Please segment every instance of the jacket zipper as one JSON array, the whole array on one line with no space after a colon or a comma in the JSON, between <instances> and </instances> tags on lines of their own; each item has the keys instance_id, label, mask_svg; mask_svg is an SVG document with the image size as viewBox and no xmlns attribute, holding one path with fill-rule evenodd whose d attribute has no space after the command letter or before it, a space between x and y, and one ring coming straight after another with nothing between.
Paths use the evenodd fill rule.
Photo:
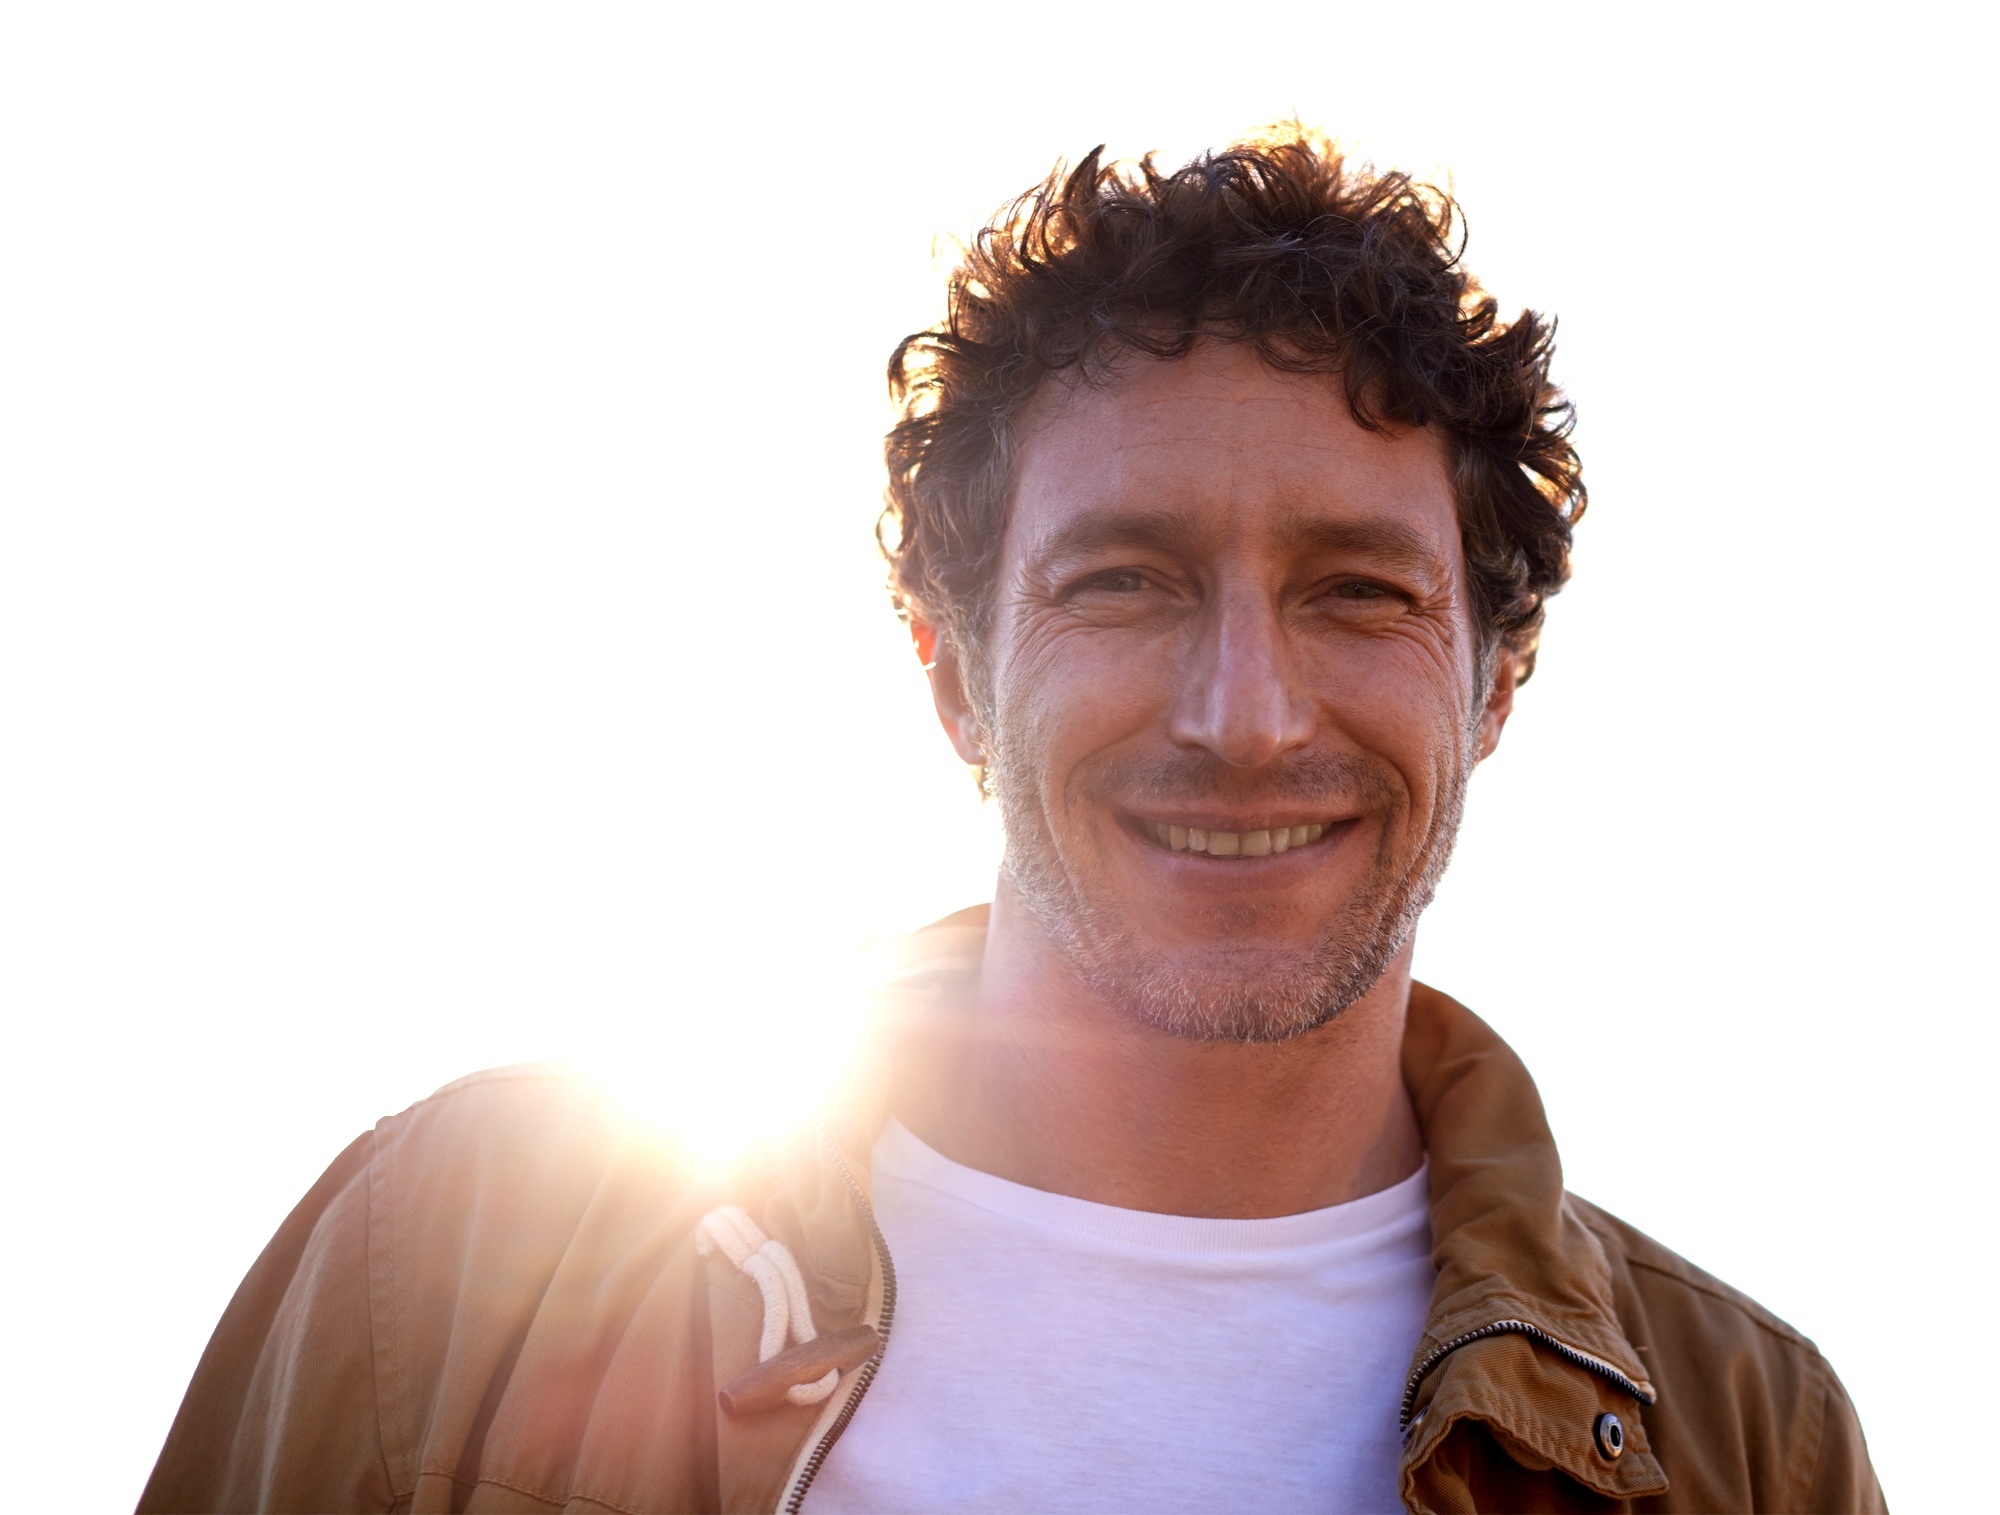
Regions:
<instances>
[{"instance_id":1,"label":"jacket zipper","mask_svg":"<svg viewBox=\"0 0 2000 1515\"><path fill-rule=\"evenodd\" d=\"M1415 1401L1421 1382L1431 1369L1452 1352L1475 1341L1502 1334L1522 1334L1546 1347L1567 1362L1600 1375L1643 1404L1652 1405L1657 1397L1650 1388L1641 1386L1603 1360L1569 1346L1530 1323L1513 1319L1494 1322L1454 1338L1436 1347L1415 1365L1407 1381L1398 1426L1407 1434L1413 1417Z\"/></svg>"},{"instance_id":2,"label":"jacket zipper","mask_svg":"<svg viewBox=\"0 0 2000 1515\"><path fill-rule=\"evenodd\" d=\"M875 1355L862 1365L840 1411L804 1463L795 1486L783 1505L783 1515L798 1515L804 1498L833 1446L843 1434L877 1372L892 1329L897 1295L897 1282L892 1259L870 1203L824 1121L815 1123L820 1142L838 1169L866 1225L882 1274L881 1311L875 1327L881 1343Z\"/></svg>"}]
</instances>

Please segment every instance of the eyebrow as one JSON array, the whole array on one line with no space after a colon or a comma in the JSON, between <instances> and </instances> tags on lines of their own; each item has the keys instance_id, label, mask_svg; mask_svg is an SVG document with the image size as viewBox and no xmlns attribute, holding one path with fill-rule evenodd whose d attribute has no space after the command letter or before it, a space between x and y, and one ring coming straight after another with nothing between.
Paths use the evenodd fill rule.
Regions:
<instances>
[{"instance_id":1,"label":"eyebrow","mask_svg":"<svg viewBox=\"0 0 2000 1515\"><path fill-rule=\"evenodd\" d=\"M1426 534L1400 521L1383 518L1360 520L1333 520L1293 512L1281 518L1276 532L1283 547L1294 552L1315 550L1330 553L1348 553L1369 557L1408 571L1444 576L1450 568Z\"/></svg>"},{"instance_id":2,"label":"eyebrow","mask_svg":"<svg viewBox=\"0 0 2000 1515\"><path fill-rule=\"evenodd\" d=\"M1426 534L1394 519L1335 520L1295 511L1281 515L1275 530L1283 551L1349 554L1371 558L1402 570L1443 577L1449 569ZM1148 547L1168 552L1186 552L1211 533L1208 521L1192 513L1167 508L1089 514L1065 524L1036 544L1032 557L1040 562L1111 547Z\"/></svg>"},{"instance_id":3,"label":"eyebrow","mask_svg":"<svg viewBox=\"0 0 2000 1515\"><path fill-rule=\"evenodd\" d=\"M1109 547L1151 547L1167 551L1184 550L1204 535L1203 524L1191 513L1166 509L1146 509L1085 514L1056 529L1034 545L1033 558L1041 561Z\"/></svg>"}]
</instances>

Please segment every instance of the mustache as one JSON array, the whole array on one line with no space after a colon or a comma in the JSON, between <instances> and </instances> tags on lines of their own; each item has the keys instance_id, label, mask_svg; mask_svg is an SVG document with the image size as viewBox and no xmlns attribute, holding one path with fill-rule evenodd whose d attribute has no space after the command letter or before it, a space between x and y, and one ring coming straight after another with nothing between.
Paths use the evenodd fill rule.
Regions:
<instances>
[{"instance_id":1,"label":"mustache","mask_svg":"<svg viewBox=\"0 0 2000 1515\"><path fill-rule=\"evenodd\" d=\"M1283 757L1248 771L1201 751L1179 751L1169 754L1109 760L1078 775L1078 794L1088 802L1135 801L1165 806L1223 798L1239 804L1310 804L1336 798L1370 811L1392 804L1403 788L1388 768L1350 753L1307 751Z\"/></svg>"}]
</instances>

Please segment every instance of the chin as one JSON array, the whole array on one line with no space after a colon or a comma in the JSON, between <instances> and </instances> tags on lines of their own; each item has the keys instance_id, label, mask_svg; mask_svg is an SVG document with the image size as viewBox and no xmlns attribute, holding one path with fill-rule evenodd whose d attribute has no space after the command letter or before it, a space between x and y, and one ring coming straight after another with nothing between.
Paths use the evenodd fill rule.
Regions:
<instances>
[{"instance_id":1,"label":"chin","mask_svg":"<svg viewBox=\"0 0 2000 1515\"><path fill-rule=\"evenodd\" d=\"M1396 944L1364 953L1309 948L1091 953L1095 961L1076 961L1087 983L1102 998L1128 1017L1157 1030L1185 1039L1258 1043L1280 1042L1324 1026L1373 987L1396 952Z\"/></svg>"}]
</instances>

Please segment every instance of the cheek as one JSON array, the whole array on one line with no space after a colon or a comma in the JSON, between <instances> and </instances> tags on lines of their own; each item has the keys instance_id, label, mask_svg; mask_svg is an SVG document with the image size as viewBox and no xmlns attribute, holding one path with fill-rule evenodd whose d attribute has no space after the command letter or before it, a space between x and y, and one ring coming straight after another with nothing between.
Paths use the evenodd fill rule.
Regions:
<instances>
[{"instance_id":1,"label":"cheek","mask_svg":"<svg viewBox=\"0 0 2000 1515\"><path fill-rule=\"evenodd\" d=\"M1315 679L1324 719L1337 739L1345 739L1394 767L1419 805L1455 767L1475 719L1471 706L1470 679L1445 649L1429 638L1391 636L1362 648L1348 646L1330 650L1319 662Z\"/></svg>"},{"instance_id":2,"label":"cheek","mask_svg":"<svg viewBox=\"0 0 2000 1515\"><path fill-rule=\"evenodd\" d=\"M1017 751L1032 752L1045 780L1060 785L1073 769L1093 755L1160 724L1175 671L1165 657L1130 658L1115 638L1074 631L1019 645L996 672L995 689L1000 721Z\"/></svg>"}]
</instances>

